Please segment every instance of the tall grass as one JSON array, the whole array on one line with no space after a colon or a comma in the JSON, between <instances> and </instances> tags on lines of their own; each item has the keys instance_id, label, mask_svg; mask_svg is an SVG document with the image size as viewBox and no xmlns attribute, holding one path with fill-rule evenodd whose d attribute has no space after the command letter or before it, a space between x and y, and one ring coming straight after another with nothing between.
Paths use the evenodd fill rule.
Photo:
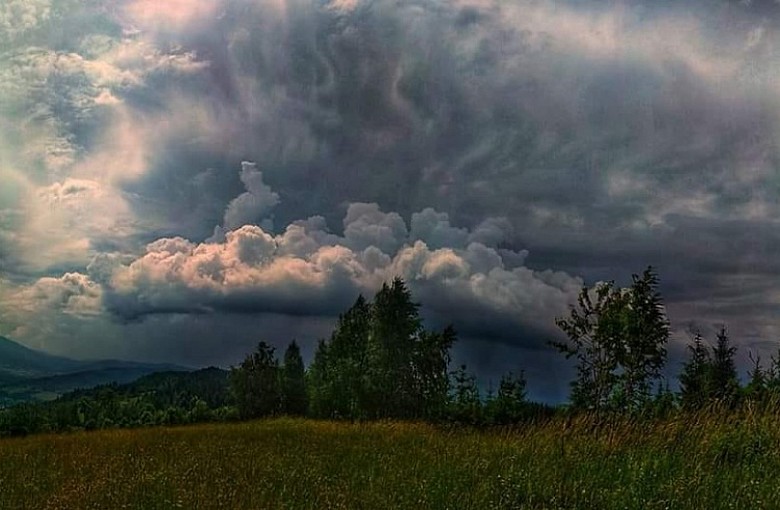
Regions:
<instances>
[{"instance_id":1,"label":"tall grass","mask_svg":"<svg viewBox=\"0 0 780 510\"><path fill-rule=\"evenodd\" d=\"M747 408L736 412L705 411L652 421L590 416L560 417L521 427L483 431L463 429L443 430L430 425L387 422L356 424L279 419L247 423L94 432L0 440L0 508L140 508L304 508L319 509L346 508L447 508L720 509L780 508L780 414Z\"/></svg>"}]
</instances>

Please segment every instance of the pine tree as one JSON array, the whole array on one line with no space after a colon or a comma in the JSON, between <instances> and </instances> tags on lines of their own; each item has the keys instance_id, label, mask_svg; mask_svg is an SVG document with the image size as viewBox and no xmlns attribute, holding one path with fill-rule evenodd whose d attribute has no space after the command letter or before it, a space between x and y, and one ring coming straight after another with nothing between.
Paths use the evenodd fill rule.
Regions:
<instances>
[{"instance_id":1,"label":"pine tree","mask_svg":"<svg viewBox=\"0 0 780 510\"><path fill-rule=\"evenodd\" d=\"M230 375L230 385L240 416L245 419L266 416L278 413L281 409L281 392L278 362L275 357L274 348L264 342L260 342L255 352L248 355L240 365L232 369Z\"/></svg>"},{"instance_id":2,"label":"pine tree","mask_svg":"<svg viewBox=\"0 0 780 510\"><path fill-rule=\"evenodd\" d=\"M679 377L680 383L680 396L683 407L690 409L696 409L702 407L712 395L712 373L713 367L710 352L703 342L700 332L696 332L693 343L687 347L689 354L689 360L683 365L683 369Z\"/></svg>"},{"instance_id":3,"label":"pine tree","mask_svg":"<svg viewBox=\"0 0 780 510\"><path fill-rule=\"evenodd\" d=\"M406 418L418 415L414 365L416 345L422 332L421 320L419 316L419 305L412 301L410 292L401 278L395 278L390 285L384 284L375 297L372 308L372 319L368 350L368 396L369 414L374 417L387 417Z\"/></svg>"},{"instance_id":4,"label":"pine tree","mask_svg":"<svg viewBox=\"0 0 780 510\"><path fill-rule=\"evenodd\" d=\"M466 365L462 365L451 374L453 379L449 409L450 419L458 423L473 424L477 424L481 422L482 418L482 408L475 377L467 371Z\"/></svg>"},{"instance_id":5,"label":"pine tree","mask_svg":"<svg viewBox=\"0 0 780 510\"><path fill-rule=\"evenodd\" d=\"M719 330L716 339L716 343L712 353L712 382L713 396L720 402L726 405L734 405L737 399L739 390L739 383L734 360L737 348L731 345L727 332L726 327L722 326Z\"/></svg>"},{"instance_id":6,"label":"pine tree","mask_svg":"<svg viewBox=\"0 0 780 510\"><path fill-rule=\"evenodd\" d=\"M306 414L308 407L308 400L306 388L304 364L297 343L293 340L288 347L284 355L284 360L282 370L282 379L281 383L283 406L284 412L290 415L296 415L301 416Z\"/></svg>"},{"instance_id":7,"label":"pine tree","mask_svg":"<svg viewBox=\"0 0 780 510\"><path fill-rule=\"evenodd\" d=\"M328 371L328 344L323 340L319 340L317 348L313 360L306 374L306 383L309 405L309 411L312 416L319 418L325 418L330 417L330 412L332 408L332 386L331 377Z\"/></svg>"},{"instance_id":8,"label":"pine tree","mask_svg":"<svg viewBox=\"0 0 780 510\"><path fill-rule=\"evenodd\" d=\"M486 413L490 422L497 424L510 424L519 421L523 416L527 408L526 393L526 382L523 371L516 375L511 372L503 375L499 383L498 391L495 397L486 404Z\"/></svg>"},{"instance_id":9,"label":"pine tree","mask_svg":"<svg viewBox=\"0 0 780 510\"><path fill-rule=\"evenodd\" d=\"M744 390L747 398L754 402L763 403L768 400L769 388L769 380L768 371L761 366L760 356L755 356L751 353L748 355L753 363L753 366L748 375L749 381Z\"/></svg>"}]
</instances>

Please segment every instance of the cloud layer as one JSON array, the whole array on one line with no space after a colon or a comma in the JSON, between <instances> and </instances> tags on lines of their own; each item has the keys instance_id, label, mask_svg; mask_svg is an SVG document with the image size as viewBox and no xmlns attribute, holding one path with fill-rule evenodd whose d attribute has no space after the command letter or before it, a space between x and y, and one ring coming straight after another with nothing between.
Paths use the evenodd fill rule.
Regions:
<instances>
[{"instance_id":1,"label":"cloud layer","mask_svg":"<svg viewBox=\"0 0 780 510\"><path fill-rule=\"evenodd\" d=\"M425 303L425 311L455 323L465 334L490 335L515 343L527 338L516 332L524 327L553 335L549 318L564 314L583 284L582 280L554 271L537 272L510 264L521 262L525 254L505 250L503 255L495 247L500 240L500 221L489 219L473 232L451 226L448 215L429 209L413 214L411 234L398 213L384 213L376 204L354 203L347 208L342 236L331 234L321 216L289 224L283 233L274 235L255 225L245 225L226 232L224 241L195 243L179 237L159 239L146 246L146 254L128 264L114 266L106 283L106 302L113 313L125 319L136 319L148 314L226 312L335 316L349 306L360 292L371 296L382 284L399 275L408 282L416 297ZM261 180L248 185L266 189Z\"/></svg>"},{"instance_id":2,"label":"cloud layer","mask_svg":"<svg viewBox=\"0 0 780 510\"><path fill-rule=\"evenodd\" d=\"M34 345L87 354L102 349L100 329L109 327L129 356L154 357L161 353L137 340L148 323L172 335L186 327L199 345L214 345L197 334L241 311L235 330L249 332L245 317L297 317L293 323L273 318L275 335L285 337L294 322L317 324L394 274L406 276L431 321L457 319L466 333L491 353L497 338L505 345L538 347L580 284L615 278L622 282L649 263L659 267L672 318L682 332L690 321L704 328L727 321L740 343L768 351L780 331L777 252L780 68L774 55L780 40L776 2L584 2L460 0L443 1L181 0L174 2L9 0L0 7L0 329ZM40 326L19 329L38 308Z\"/></svg>"}]
</instances>

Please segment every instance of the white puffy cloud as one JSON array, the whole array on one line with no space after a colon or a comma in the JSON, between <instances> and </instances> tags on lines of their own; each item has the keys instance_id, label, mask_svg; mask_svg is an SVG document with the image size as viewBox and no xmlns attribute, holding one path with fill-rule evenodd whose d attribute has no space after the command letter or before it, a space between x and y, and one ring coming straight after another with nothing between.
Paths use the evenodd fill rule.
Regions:
<instances>
[{"instance_id":1,"label":"white puffy cloud","mask_svg":"<svg viewBox=\"0 0 780 510\"><path fill-rule=\"evenodd\" d=\"M386 253L391 253L397 250L407 236L407 226L399 214L393 212L385 213L380 210L378 204L370 203L354 203L349 205L344 221L344 235L347 246L356 250L362 250L371 246L375 246Z\"/></svg>"},{"instance_id":2,"label":"white puffy cloud","mask_svg":"<svg viewBox=\"0 0 780 510\"><path fill-rule=\"evenodd\" d=\"M0 248L0 263L15 272L41 272L54 267L83 267L102 245L121 243L140 229L123 185L147 171L152 140L160 140L160 115L142 114L126 104L126 97L146 88L152 78L181 76L205 68L193 53L170 48L163 50L139 35L118 34L105 14L74 2L12 1L0 5L0 112L0 237L12 240ZM63 33L74 32L73 37L53 37L44 29L56 24Z\"/></svg>"},{"instance_id":3,"label":"white puffy cloud","mask_svg":"<svg viewBox=\"0 0 780 510\"><path fill-rule=\"evenodd\" d=\"M451 227L448 213L438 212L431 208L426 208L422 211L413 213L411 217L411 227L410 232L411 238L424 241L428 246L433 248L450 247L463 247L469 236L467 229Z\"/></svg>"},{"instance_id":4,"label":"white puffy cloud","mask_svg":"<svg viewBox=\"0 0 780 510\"><path fill-rule=\"evenodd\" d=\"M240 178L247 191L231 201L225 212L224 223L223 227L228 230L232 230L246 224L256 222L276 206L279 202L279 195L263 182L263 176L261 171L257 170L255 163L244 161L241 167Z\"/></svg>"},{"instance_id":5,"label":"white puffy cloud","mask_svg":"<svg viewBox=\"0 0 780 510\"><path fill-rule=\"evenodd\" d=\"M538 272L525 267L508 267L498 249L478 242L463 243L473 233L450 226L447 217L430 209L416 215L418 231L410 234L399 214L385 213L375 204L359 203L348 207L343 237L329 233L322 218L315 218L290 224L283 233L275 236L255 225L245 225L226 233L223 241L195 243L179 237L161 239L149 244L144 255L124 265L114 265L110 283L106 283L106 304L118 316L128 319L142 318L147 315L172 313L237 312L276 313L313 316L339 313L361 293L371 295L385 282L397 276L404 278L427 311L443 321L448 320L473 332L493 329L491 334L511 341L512 333L499 330L505 327L552 334L553 317L563 314L583 284L582 280L560 272ZM448 238L457 238L460 244L450 247L430 246L416 236L427 236L433 232L446 233ZM426 219L440 228L426 229L420 227Z\"/></svg>"},{"instance_id":6,"label":"white puffy cloud","mask_svg":"<svg viewBox=\"0 0 780 510\"><path fill-rule=\"evenodd\" d=\"M40 278L31 284L4 290L0 284L0 300L6 313L12 312L18 315L24 315L27 320L34 321L38 315L44 316L52 312L59 312L75 316L93 316L99 314L102 310L102 288L86 275L79 273L66 273L60 277L46 277Z\"/></svg>"},{"instance_id":7,"label":"white puffy cloud","mask_svg":"<svg viewBox=\"0 0 780 510\"><path fill-rule=\"evenodd\" d=\"M51 0L4 0L0 5L0 43L11 41L23 35L27 32L40 26L49 19L51 12Z\"/></svg>"},{"instance_id":8,"label":"white puffy cloud","mask_svg":"<svg viewBox=\"0 0 780 510\"><path fill-rule=\"evenodd\" d=\"M18 230L14 246L16 250L28 255L20 265L33 270L38 270L60 264L72 264L84 267L96 253L91 241L98 239L122 238L134 232L136 227L134 217L123 194L114 187L91 180L69 178L46 187L37 187L35 195L28 195L22 210L26 228Z\"/></svg>"}]
</instances>

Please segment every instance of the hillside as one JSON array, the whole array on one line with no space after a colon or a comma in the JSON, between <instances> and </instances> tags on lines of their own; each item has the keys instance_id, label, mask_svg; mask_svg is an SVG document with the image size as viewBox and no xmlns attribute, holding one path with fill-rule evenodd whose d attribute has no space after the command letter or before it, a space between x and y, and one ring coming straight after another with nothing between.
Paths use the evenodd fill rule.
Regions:
<instances>
[{"instance_id":1,"label":"hillside","mask_svg":"<svg viewBox=\"0 0 780 510\"><path fill-rule=\"evenodd\" d=\"M113 360L77 360L53 355L23 346L5 337L0 337L0 407L31 400L50 400L64 393L79 388L86 388L109 383L126 383L148 374L163 371L183 371L189 369L169 364L155 364Z\"/></svg>"},{"instance_id":2,"label":"hillside","mask_svg":"<svg viewBox=\"0 0 780 510\"><path fill-rule=\"evenodd\" d=\"M229 372L215 367L192 371L179 371L157 372L142 376L126 384L103 384L91 388L74 390L49 401L41 401L0 409L0 437L46 431L51 432L104 428L181 424L217 420L235 419L236 415L230 406L231 400L228 378ZM53 393L44 380L36 380L42 391ZM84 374L72 374L79 381L89 380ZM64 375L56 377L58 385L70 375Z\"/></svg>"}]
</instances>

